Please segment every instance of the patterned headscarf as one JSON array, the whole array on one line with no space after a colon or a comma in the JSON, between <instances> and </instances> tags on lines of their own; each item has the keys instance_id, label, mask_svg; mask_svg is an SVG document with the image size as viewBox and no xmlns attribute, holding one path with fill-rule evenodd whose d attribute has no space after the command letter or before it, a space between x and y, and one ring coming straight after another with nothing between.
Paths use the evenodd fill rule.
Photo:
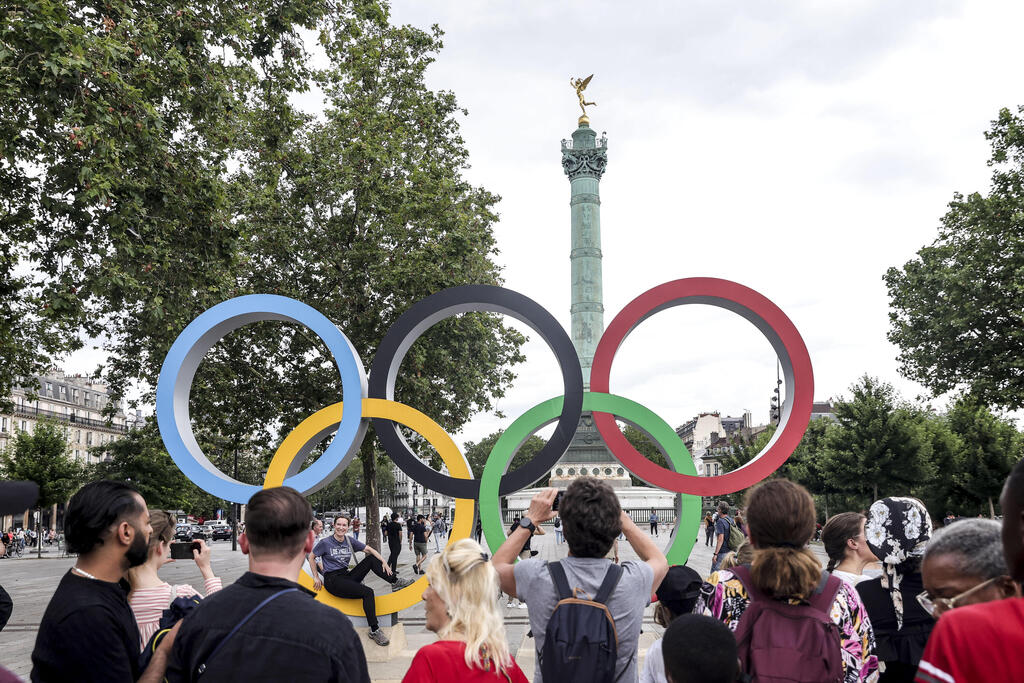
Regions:
<instances>
[{"instance_id":1,"label":"patterned headscarf","mask_svg":"<svg viewBox=\"0 0 1024 683\"><path fill-rule=\"evenodd\" d=\"M869 511L865 529L868 545L883 567L881 585L888 590L894 606L898 629L903 627L903 598L899 589L905 572L916 564L907 561L921 558L932 533L932 524L925 506L918 499L906 497L890 497L874 502Z\"/></svg>"}]
</instances>

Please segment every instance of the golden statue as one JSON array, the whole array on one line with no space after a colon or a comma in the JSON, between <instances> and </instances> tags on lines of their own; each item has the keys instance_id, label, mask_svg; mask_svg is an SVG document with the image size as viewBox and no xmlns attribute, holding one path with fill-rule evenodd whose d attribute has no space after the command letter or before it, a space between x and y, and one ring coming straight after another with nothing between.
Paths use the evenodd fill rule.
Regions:
<instances>
[{"instance_id":1,"label":"golden statue","mask_svg":"<svg viewBox=\"0 0 1024 683\"><path fill-rule=\"evenodd\" d=\"M581 125L585 123L589 125L589 119L586 113L585 106L596 106L596 102L589 102L585 100L583 93L593 77L593 73L584 79L578 78L574 79L570 77L570 83L575 90L578 97L580 106L583 114L578 118Z\"/></svg>"}]
</instances>

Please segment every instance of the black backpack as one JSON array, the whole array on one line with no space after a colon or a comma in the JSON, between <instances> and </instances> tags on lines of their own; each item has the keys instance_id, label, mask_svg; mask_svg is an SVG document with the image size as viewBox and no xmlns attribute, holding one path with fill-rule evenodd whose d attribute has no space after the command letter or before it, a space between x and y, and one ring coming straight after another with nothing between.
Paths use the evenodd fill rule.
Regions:
<instances>
[{"instance_id":1,"label":"black backpack","mask_svg":"<svg viewBox=\"0 0 1024 683\"><path fill-rule=\"evenodd\" d=\"M614 621L606 604L619 581L623 571L621 566L612 562L593 601L580 588L570 589L564 568L559 562L550 562L548 568L559 600L552 613L545 630L545 640L539 662L543 678L554 683L580 680L589 683L611 683L621 677L615 675L618 645L618 636Z\"/></svg>"}]
</instances>

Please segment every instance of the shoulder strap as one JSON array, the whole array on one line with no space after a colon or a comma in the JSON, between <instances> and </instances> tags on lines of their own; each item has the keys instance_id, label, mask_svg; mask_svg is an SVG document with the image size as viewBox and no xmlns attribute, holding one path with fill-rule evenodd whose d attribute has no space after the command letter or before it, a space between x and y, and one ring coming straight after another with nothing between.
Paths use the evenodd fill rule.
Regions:
<instances>
[{"instance_id":1,"label":"shoulder strap","mask_svg":"<svg viewBox=\"0 0 1024 683\"><path fill-rule=\"evenodd\" d=\"M547 566L553 581L557 596L559 600L569 599L573 597L573 593L568 583L567 577L563 567L558 560L554 562L549 562Z\"/></svg>"},{"instance_id":2,"label":"shoulder strap","mask_svg":"<svg viewBox=\"0 0 1024 683\"><path fill-rule=\"evenodd\" d=\"M603 604L606 604L622 575L623 569L620 565L612 563L609 567L602 583L593 601Z\"/></svg>"},{"instance_id":3,"label":"shoulder strap","mask_svg":"<svg viewBox=\"0 0 1024 683\"><path fill-rule=\"evenodd\" d=\"M293 587L279 591L266 598L254 608L237 624L232 629L217 645L204 662L197 667L197 674L202 675L207 668L208 662L213 659L216 655L231 638L254 616L264 607L269 603L275 599L286 593L297 592L298 588Z\"/></svg>"},{"instance_id":4,"label":"shoulder strap","mask_svg":"<svg viewBox=\"0 0 1024 683\"><path fill-rule=\"evenodd\" d=\"M835 599L842 585L842 580L834 576L828 572L822 572L822 578L817 588L810 598L809 605L816 610L829 614L831 610L831 606Z\"/></svg>"}]
</instances>

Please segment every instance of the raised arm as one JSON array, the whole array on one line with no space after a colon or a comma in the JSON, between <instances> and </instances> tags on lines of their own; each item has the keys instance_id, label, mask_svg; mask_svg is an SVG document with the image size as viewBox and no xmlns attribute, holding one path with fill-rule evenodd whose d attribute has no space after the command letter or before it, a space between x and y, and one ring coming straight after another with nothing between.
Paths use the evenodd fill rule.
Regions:
<instances>
[{"instance_id":1,"label":"raised arm","mask_svg":"<svg viewBox=\"0 0 1024 683\"><path fill-rule=\"evenodd\" d=\"M492 564L498 572L502 590L509 595L517 595L514 572L514 562L522 548L531 534L529 530L520 526L513 530L506 540L493 555ZM551 508L557 492L556 488L548 488L536 493L525 516L538 528L541 523L553 518L556 514Z\"/></svg>"},{"instance_id":2,"label":"raised arm","mask_svg":"<svg viewBox=\"0 0 1024 683\"><path fill-rule=\"evenodd\" d=\"M654 575L652 586L652 591L657 589L667 573L668 567L666 558L651 538L640 530L624 510L620 518L624 535L640 559L652 568Z\"/></svg>"}]
</instances>

